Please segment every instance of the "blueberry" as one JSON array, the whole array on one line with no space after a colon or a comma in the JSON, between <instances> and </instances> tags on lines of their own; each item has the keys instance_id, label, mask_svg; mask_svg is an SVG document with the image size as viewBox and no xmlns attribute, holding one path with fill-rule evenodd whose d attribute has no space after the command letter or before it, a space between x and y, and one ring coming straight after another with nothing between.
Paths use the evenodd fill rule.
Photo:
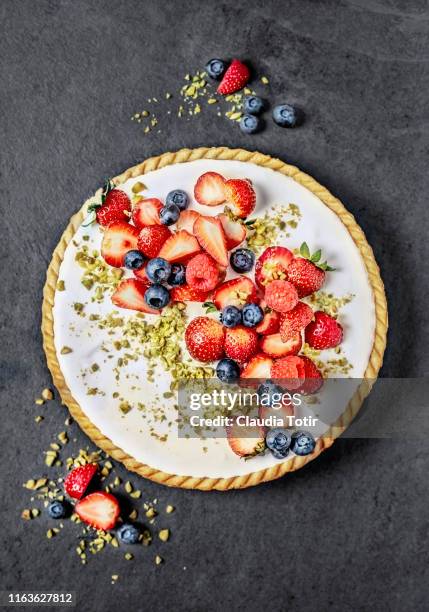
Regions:
<instances>
[{"instance_id":1,"label":"blueberry","mask_svg":"<svg viewBox=\"0 0 429 612\"><path fill-rule=\"evenodd\" d=\"M171 191L167 194L166 201L166 207L177 206L181 210L185 210L188 205L188 196L186 192L177 188L176 190Z\"/></svg>"},{"instance_id":2,"label":"blueberry","mask_svg":"<svg viewBox=\"0 0 429 612\"><path fill-rule=\"evenodd\" d=\"M262 321L264 317L264 313L262 309L257 304L248 304L243 307L242 314L242 318L243 324L247 327L253 327L257 325Z\"/></svg>"},{"instance_id":3,"label":"blueberry","mask_svg":"<svg viewBox=\"0 0 429 612\"><path fill-rule=\"evenodd\" d=\"M159 284L153 284L147 289L145 293L144 298L148 306L155 309L160 309L164 307L169 303L170 299L170 295L168 290L163 286Z\"/></svg>"},{"instance_id":4,"label":"blueberry","mask_svg":"<svg viewBox=\"0 0 429 612\"><path fill-rule=\"evenodd\" d=\"M155 258L148 261L146 268L146 273L150 281L157 283L167 282L171 273L171 266L169 262L162 258Z\"/></svg>"},{"instance_id":5,"label":"blueberry","mask_svg":"<svg viewBox=\"0 0 429 612\"><path fill-rule=\"evenodd\" d=\"M239 308L235 306L231 305L225 307L222 311L220 316L220 320L224 326L229 328L234 327L240 324L242 320L242 314Z\"/></svg>"},{"instance_id":6,"label":"blueberry","mask_svg":"<svg viewBox=\"0 0 429 612\"><path fill-rule=\"evenodd\" d=\"M160 210L159 214L160 220L162 224L168 226L172 225L178 221L180 214L180 210L178 206L174 204L170 206L165 206Z\"/></svg>"},{"instance_id":7,"label":"blueberry","mask_svg":"<svg viewBox=\"0 0 429 612\"><path fill-rule=\"evenodd\" d=\"M136 250L130 250L125 254L124 259L124 266L128 269L137 270L142 268L145 261L145 257L140 251Z\"/></svg>"},{"instance_id":8,"label":"blueberry","mask_svg":"<svg viewBox=\"0 0 429 612\"><path fill-rule=\"evenodd\" d=\"M128 544L134 544L138 543L140 534L140 530L136 525L124 523L117 531L118 539L123 543Z\"/></svg>"},{"instance_id":9,"label":"blueberry","mask_svg":"<svg viewBox=\"0 0 429 612\"><path fill-rule=\"evenodd\" d=\"M263 111L265 107L265 103L263 99L259 97L250 95L245 97L244 102L244 113L252 115L258 115Z\"/></svg>"},{"instance_id":10,"label":"blueberry","mask_svg":"<svg viewBox=\"0 0 429 612\"><path fill-rule=\"evenodd\" d=\"M298 108L292 106L288 104L282 104L274 107L272 114L274 122L279 126L284 127L293 128L298 126L303 123L304 118L304 114L302 110Z\"/></svg>"},{"instance_id":11,"label":"blueberry","mask_svg":"<svg viewBox=\"0 0 429 612\"><path fill-rule=\"evenodd\" d=\"M171 271L170 275L168 279L168 283L172 286L176 286L185 284L186 280L186 270L185 265L178 263L171 265Z\"/></svg>"},{"instance_id":12,"label":"blueberry","mask_svg":"<svg viewBox=\"0 0 429 612\"><path fill-rule=\"evenodd\" d=\"M257 132L261 129L262 125L262 120L256 116L248 114L244 114L240 120L240 128L242 132L248 134L252 134Z\"/></svg>"},{"instance_id":13,"label":"blueberry","mask_svg":"<svg viewBox=\"0 0 429 612\"><path fill-rule=\"evenodd\" d=\"M230 263L232 268L237 272L249 272L253 268L255 260L255 255L250 249L240 248L233 252L230 257Z\"/></svg>"},{"instance_id":14,"label":"blueberry","mask_svg":"<svg viewBox=\"0 0 429 612\"><path fill-rule=\"evenodd\" d=\"M220 80L225 72L227 68L227 63L221 59L212 59L206 64L205 69L209 77L216 80Z\"/></svg>"},{"instance_id":15,"label":"blueberry","mask_svg":"<svg viewBox=\"0 0 429 612\"><path fill-rule=\"evenodd\" d=\"M237 381L240 376L240 370L239 366L235 360L228 358L224 358L219 361L216 368L216 372L217 376L221 382L228 383L233 383Z\"/></svg>"},{"instance_id":16,"label":"blueberry","mask_svg":"<svg viewBox=\"0 0 429 612\"><path fill-rule=\"evenodd\" d=\"M292 434L291 450L297 455L303 456L312 453L315 447L316 443L311 433L304 431L297 431Z\"/></svg>"},{"instance_id":17,"label":"blueberry","mask_svg":"<svg viewBox=\"0 0 429 612\"><path fill-rule=\"evenodd\" d=\"M271 452L276 458L280 459L284 458L288 455L291 444L291 435L286 429L282 428L273 428L275 429L270 429L267 433L265 441L267 446Z\"/></svg>"},{"instance_id":18,"label":"blueberry","mask_svg":"<svg viewBox=\"0 0 429 612\"><path fill-rule=\"evenodd\" d=\"M284 390L281 386L274 383L270 380L266 380L263 384L262 382L257 389L257 393L261 401L261 406L272 406L273 404L278 405L281 400L282 395L286 392Z\"/></svg>"},{"instance_id":19,"label":"blueberry","mask_svg":"<svg viewBox=\"0 0 429 612\"><path fill-rule=\"evenodd\" d=\"M64 518L67 514L67 505L59 500L56 500L51 502L47 508L48 515L54 519L59 519Z\"/></svg>"}]
</instances>

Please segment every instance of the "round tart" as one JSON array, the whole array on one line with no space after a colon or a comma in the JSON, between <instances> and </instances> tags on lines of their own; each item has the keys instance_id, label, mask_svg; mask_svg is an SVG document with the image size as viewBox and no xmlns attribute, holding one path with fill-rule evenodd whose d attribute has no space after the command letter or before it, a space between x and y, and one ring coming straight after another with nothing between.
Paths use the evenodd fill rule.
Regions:
<instances>
[{"instance_id":1,"label":"round tart","mask_svg":"<svg viewBox=\"0 0 429 612\"><path fill-rule=\"evenodd\" d=\"M189 209L210 217L222 213L225 205L203 206L194 200L194 186L203 173L217 173L228 179L250 179L256 194L256 206L249 216L248 235L249 246L259 255L270 245L284 246L297 253L304 242L314 251L320 250L335 272L329 273L321 290L304 300L314 309L337 314L345 335L339 348L317 352L318 363L326 377L347 377L363 380L351 397L330 420L331 425L319 433L313 452L304 456L291 453L282 461L269 453L261 454L247 461L233 452L226 438L185 438L178 435L176 400L172 373L180 362L180 376L193 376L197 368L203 376L213 364L202 364L191 360L183 342L184 328L189 320L206 314L201 302L185 302L187 308L175 306L162 323L159 316L122 308L112 303L112 296L124 271L106 264L100 254L105 229L96 223L88 224L88 208L101 199L101 189L71 219L54 253L48 271L44 294L42 330L48 365L63 401L86 434L102 449L140 475L166 485L205 490L246 487L277 478L306 464L330 446L356 415L381 366L386 341L387 311L383 284L371 249L353 217L336 198L309 176L294 167L260 153L221 147L179 151L151 158L113 179L114 186L124 191L133 203L141 197L164 200L171 190L182 189L190 196ZM127 270L124 276L134 278L133 271ZM229 271L227 279L238 275Z\"/></svg>"}]
</instances>

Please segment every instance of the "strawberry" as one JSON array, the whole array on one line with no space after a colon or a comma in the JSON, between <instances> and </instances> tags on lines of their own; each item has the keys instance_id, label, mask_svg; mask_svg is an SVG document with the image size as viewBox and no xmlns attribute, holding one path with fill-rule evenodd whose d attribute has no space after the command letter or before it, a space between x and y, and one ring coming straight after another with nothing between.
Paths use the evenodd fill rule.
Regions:
<instances>
[{"instance_id":1,"label":"strawberry","mask_svg":"<svg viewBox=\"0 0 429 612\"><path fill-rule=\"evenodd\" d=\"M239 363L245 363L258 351L258 335L254 329L246 327L242 325L239 325L233 328L226 328L225 335L225 354Z\"/></svg>"},{"instance_id":2,"label":"strawberry","mask_svg":"<svg viewBox=\"0 0 429 612\"><path fill-rule=\"evenodd\" d=\"M198 302L206 302L208 296L208 292L202 291L185 284L186 285L177 286L173 287L170 291L170 297L172 301L179 302L193 301Z\"/></svg>"},{"instance_id":3,"label":"strawberry","mask_svg":"<svg viewBox=\"0 0 429 612\"><path fill-rule=\"evenodd\" d=\"M181 212L181 213L176 225L177 229L180 230L182 229L187 231L188 233L193 234L194 232L193 228L196 220L200 215L197 211L193 210L185 210Z\"/></svg>"},{"instance_id":4,"label":"strawberry","mask_svg":"<svg viewBox=\"0 0 429 612\"><path fill-rule=\"evenodd\" d=\"M157 256L164 244L166 244L172 235L169 229L163 225L152 225L144 227L140 232L138 239L138 249L149 258L153 258Z\"/></svg>"},{"instance_id":5,"label":"strawberry","mask_svg":"<svg viewBox=\"0 0 429 612\"><path fill-rule=\"evenodd\" d=\"M224 339L225 335L224 328L219 322L211 318L205 317L197 317L190 322L185 332L185 340L187 348L191 356L195 359L202 362L209 362L217 360L223 356L224 350Z\"/></svg>"},{"instance_id":6,"label":"strawberry","mask_svg":"<svg viewBox=\"0 0 429 612\"><path fill-rule=\"evenodd\" d=\"M147 275L146 270L147 262L145 262L141 268L133 271L134 276L140 281L147 287L152 283Z\"/></svg>"},{"instance_id":7,"label":"strawberry","mask_svg":"<svg viewBox=\"0 0 429 612\"><path fill-rule=\"evenodd\" d=\"M253 212L256 204L256 194L250 180L248 179L230 179L225 182L225 194L227 201L231 204L233 213L240 218L244 219Z\"/></svg>"},{"instance_id":8,"label":"strawberry","mask_svg":"<svg viewBox=\"0 0 429 612\"><path fill-rule=\"evenodd\" d=\"M263 428L258 426L251 426L239 425L235 418L232 425L226 427L227 438L229 445L234 453L239 456L249 458L265 452L265 437Z\"/></svg>"},{"instance_id":9,"label":"strawberry","mask_svg":"<svg viewBox=\"0 0 429 612\"><path fill-rule=\"evenodd\" d=\"M241 244L246 238L247 233L245 226L241 223L237 221L232 220L227 214L224 213L217 215L220 220L225 234L226 240L226 246L228 250L230 250Z\"/></svg>"},{"instance_id":10,"label":"strawberry","mask_svg":"<svg viewBox=\"0 0 429 612\"><path fill-rule=\"evenodd\" d=\"M343 338L343 328L333 317L321 311L314 312L314 320L308 326L305 331L305 341L313 348L320 350L337 347L340 344Z\"/></svg>"},{"instance_id":11,"label":"strawberry","mask_svg":"<svg viewBox=\"0 0 429 612\"><path fill-rule=\"evenodd\" d=\"M148 306L144 298L148 285L138 279L132 278L122 280L111 297L113 304L121 308L128 309L150 314L160 314L160 310L154 309Z\"/></svg>"},{"instance_id":12,"label":"strawberry","mask_svg":"<svg viewBox=\"0 0 429 612\"><path fill-rule=\"evenodd\" d=\"M197 239L202 248L218 262L221 266L226 268L228 265L228 254L225 235L220 220L214 217L201 216L194 222L194 232Z\"/></svg>"},{"instance_id":13,"label":"strawberry","mask_svg":"<svg viewBox=\"0 0 429 612\"><path fill-rule=\"evenodd\" d=\"M261 288L263 288L274 280L287 280L288 276L287 272L288 268L294 257L292 252L288 248L276 246L267 248L258 259L255 265L255 280L257 285Z\"/></svg>"},{"instance_id":14,"label":"strawberry","mask_svg":"<svg viewBox=\"0 0 429 612\"><path fill-rule=\"evenodd\" d=\"M85 465L74 468L65 478L64 485L65 492L71 497L75 499L80 499L84 494L96 472L97 474L98 466L94 463Z\"/></svg>"},{"instance_id":15,"label":"strawberry","mask_svg":"<svg viewBox=\"0 0 429 612\"><path fill-rule=\"evenodd\" d=\"M283 342L287 342L303 330L312 320L314 316L313 310L306 304L302 302L298 302L298 304L291 310L281 315L280 322L280 335Z\"/></svg>"},{"instance_id":16,"label":"strawberry","mask_svg":"<svg viewBox=\"0 0 429 612\"><path fill-rule=\"evenodd\" d=\"M106 226L115 221L121 221L128 222L128 215L125 213L130 211L131 207L131 203L126 193L118 189L112 189L104 196L104 201L102 205L92 205L87 209L90 212L95 210L97 222L102 226Z\"/></svg>"},{"instance_id":17,"label":"strawberry","mask_svg":"<svg viewBox=\"0 0 429 612\"><path fill-rule=\"evenodd\" d=\"M307 394L311 394L315 393L320 390L323 385L323 377L321 373L317 367L311 359L305 356L301 356L302 361L304 361L305 375L305 379L302 385L298 390L299 393Z\"/></svg>"},{"instance_id":18,"label":"strawberry","mask_svg":"<svg viewBox=\"0 0 429 612\"><path fill-rule=\"evenodd\" d=\"M258 353L252 357L245 367L241 373L241 379L261 379L265 380L270 377L271 367L273 360L264 353Z\"/></svg>"},{"instance_id":19,"label":"strawberry","mask_svg":"<svg viewBox=\"0 0 429 612\"><path fill-rule=\"evenodd\" d=\"M156 225L161 225L159 213L163 206L162 202L156 198L152 198L148 199L141 199L133 206L132 213L132 219L134 224L140 229L147 226Z\"/></svg>"},{"instance_id":20,"label":"strawberry","mask_svg":"<svg viewBox=\"0 0 429 612\"><path fill-rule=\"evenodd\" d=\"M254 328L258 333L262 335L268 335L277 333L279 329L279 325L280 317L278 313L269 308L266 304L265 300L261 300L260 305L264 313L264 319Z\"/></svg>"},{"instance_id":21,"label":"strawberry","mask_svg":"<svg viewBox=\"0 0 429 612\"><path fill-rule=\"evenodd\" d=\"M284 313L293 309L298 302L298 296L296 288L289 282L285 280L273 280L267 285L264 298L268 306L277 312Z\"/></svg>"},{"instance_id":22,"label":"strawberry","mask_svg":"<svg viewBox=\"0 0 429 612\"><path fill-rule=\"evenodd\" d=\"M114 221L109 225L104 233L101 246L101 254L105 261L110 265L118 268L123 266L125 254L130 250L137 249L139 230L130 224L123 221Z\"/></svg>"},{"instance_id":23,"label":"strawberry","mask_svg":"<svg viewBox=\"0 0 429 612\"><path fill-rule=\"evenodd\" d=\"M225 201L224 185L225 181L224 177L218 173L214 172L206 172L199 177L194 187L194 195L195 199L199 204L209 206L217 206L221 204Z\"/></svg>"},{"instance_id":24,"label":"strawberry","mask_svg":"<svg viewBox=\"0 0 429 612\"><path fill-rule=\"evenodd\" d=\"M325 272L319 268L312 262L303 258L295 258L288 267L288 279L297 289L299 298L307 296L319 290L323 284L325 279Z\"/></svg>"},{"instance_id":25,"label":"strawberry","mask_svg":"<svg viewBox=\"0 0 429 612\"><path fill-rule=\"evenodd\" d=\"M158 254L158 256L165 259L171 263L185 262L201 251L200 247L197 239L185 230L179 230L165 241L161 249Z\"/></svg>"},{"instance_id":26,"label":"strawberry","mask_svg":"<svg viewBox=\"0 0 429 612\"><path fill-rule=\"evenodd\" d=\"M108 493L99 491L101 492L95 492L87 496L76 504L74 510L81 520L96 529L105 531L113 528L119 518L120 510L118 500L112 495Z\"/></svg>"},{"instance_id":27,"label":"strawberry","mask_svg":"<svg viewBox=\"0 0 429 612\"><path fill-rule=\"evenodd\" d=\"M285 382L283 383L287 389L292 390L299 389L305 377L305 364L301 357L295 356L287 356L275 361L274 362L271 368L271 377L274 379L280 379Z\"/></svg>"},{"instance_id":28,"label":"strawberry","mask_svg":"<svg viewBox=\"0 0 429 612\"><path fill-rule=\"evenodd\" d=\"M205 253L200 253L192 258L187 264L186 273L186 280L189 286L203 291L208 292L215 288L219 281L221 272L220 271L217 262L209 255Z\"/></svg>"},{"instance_id":29,"label":"strawberry","mask_svg":"<svg viewBox=\"0 0 429 612\"><path fill-rule=\"evenodd\" d=\"M257 303L258 300L256 287L248 277L240 276L225 282L215 289L213 296L213 301L217 309L221 310L228 305L233 305L239 307L247 303Z\"/></svg>"},{"instance_id":30,"label":"strawberry","mask_svg":"<svg viewBox=\"0 0 429 612\"><path fill-rule=\"evenodd\" d=\"M234 59L226 71L217 89L217 92L223 95L228 95L240 90L246 85L250 78L250 70L245 64L236 59Z\"/></svg>"},{"instance_id":31,"label":"strawberry","mask_svg":"<svg viewBox=\"0 0 429 612\"><path fill-rule=\"evenodd\" d=\"M268 402L261 403L258 410L258 418L265 419L272 416L283 420L282 424L277 426L282 426L287 428L290 427L289 417L294 416L295 411L295 407L292 399L287 396L287 390L280 394L279 390L279 397L274 394L270 395L275 402L274 406L268 405Z\"/></svg>"},{"instance_id":32,"label":"strawberry","mask_svg":"<svg viewBox=\"0 0 429 612\"><path fill-rule=\"evenodd\" d=\"M264 336L260 341L260 349L269 356L275 358L298 354L302 347L302 341L301 334L298 333L287 341L283 342L279 333Z\"/></svg>"}]
</instances>

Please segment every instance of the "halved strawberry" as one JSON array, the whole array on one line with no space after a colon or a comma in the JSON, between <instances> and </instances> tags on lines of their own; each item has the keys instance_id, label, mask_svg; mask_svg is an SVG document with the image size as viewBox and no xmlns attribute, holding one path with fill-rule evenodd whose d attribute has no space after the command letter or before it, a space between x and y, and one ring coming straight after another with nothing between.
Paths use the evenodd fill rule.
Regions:
<instances>
[{"instance_id":1,"label":"halved strawberry","mask_svg":"<svg viewBox=\"0 0 429 612\"><path fill-rule=\"evenodd\" d=\"M262 335L268 335L277 333L279 329L280 315L275 311L269 308L266 304L265 300L261 300L260 305L264 313L264 319L254 328L258 333Z\"/></svg>"},{"instance_id":2,"label":"halved strawberry","mask_svg":"<svg viewBox=\"0 0 429 612\"><path fill-rule=\"evenodd\" d=\"M268 247L257 260L255 267L255 279L256 283L260 288L264 288L269 283L274 280L287 280L287 271L290 264L294 258L293 254L288 248L277 246L275 247Z\"/></svg>"},{"instance_id":3,"label":"halved strawberry","mask_svg":"<svg viewBox=\"0 0 429 612\"><path fill-rule=\"evenodd\" d=\"M226 328L225 335L225 342L224 346L225 354L239 363L245 363L258 351L258 335L254 329L246 327L242 325L239 325L233 328Z\"/></svg>"},{"instance_id":4,"label":"halved strawberry","mask_svg":"<svg viewBox=\"0 0 429 612\"><path fill-rule=\"evenodd\" d=\"M231 205L233 213L237 216L244 219L253 212L256 204L256 194L251 182L249 179L230 179L225 182L225 198Z\"/></svg>"},{"instance_id":5,"label":"halved strawberry","mask_svg":"<svg viewBox=\"0 0 429 612\"><path fill-rule=\"evenodd\" d=\"M185 332L185 340L188 351L193 358L204 363L218 360L223 356L224 348L225 328L219 322L212 318L206 317L195 317L189 324Z\"/></svg>"},{"instance_id":6,"label":"halved strawberry","mask_svg":"<svg viewBox=\"0 0 429 612\"><path fill-rule=\"evenodd\" d=\"M224 177L218 173L214 172L206 172L199 177L194 188L194 195L195 199L199 204L209 206L217 206L221 204L225 201L224 185L225 181Z\"/></svg>"},{"instance_id":7,"label":"halved strawberry","mask_svg":"<svg viewBox=\"0 0 429 612\"><path fill-rule=\"evenodd\" d=\"M217 89L217 92L224 95L230 94L240 90L246 85L250 78L250 71L247 65L234 58L225 73Z\"/></svg>"},{"instance_id":8,"label":"halved strawberry","mask_svg":"<svg viewBox=\"0 0 429 612\"><path fill-rule=\"evenodd\" d=\"M302 341L301 334L298 333L286 342L283 342L279 333L265 336L260 340L260 349L269 356L275 358L298 354L302 347Z\"/></svg>"},{"instance_id":9,"label":"halved strawberry","mask_svg":"<svg viewBox=\"0 0 429 612\"><path fill-rule=\"evenodd\" d=\"M104 492L96 492L87 496L77 503L74 510L81 520L96 529L103 530L107 530L111 529L115 526L120 514L120 507L117 499L111 494Z\"/></svg>"},{"instance_id":10,"label":"halved strawberry","mask_svg":"<svg viewBox=\"0 0 429 612\"><path fill-rule=\"evenodd\" d=\"M101 255L108 264L114 267L122 267L124 262L124 255L130 250L137 249L137 243L139 234L139 230L135 227L123 221L115 221L110 224L104 233L101 246Z\"/></svg>"},{"instance_id":11,"label":"halved strawberry","mask_svg":"<svg viewBox=\"0 0 429 612\"><path fill-rule=\"evenodd\" d=\"M193 288L185 284L186 285L177 286L173 287L170 291L170 297L172 301L177 302L195 301L196 302L206 302L210 292L206 292L199 289Z\"/></svg>"},{"instance_id":12,"label":"halved strawberry","mask_svg":"<svg viewBox=\"0 0 429 612\"><path fill-rule=\"evenodd\" d=\"M312 320L314 316L313 309L303 302L298 302L298 304L291 310L282 314L280 318L280 335L283 342L286 342L297 335L296 334L301 332Z\"/></svg>"},{"instance_id":13,"label":"halved strawberry","mask_svg":"<svg viewBox=\"0 0 429 612\"><path fill-rule=\"evenodd\" d=\"M236 418L235 418L232 425L226 427L227 440L233 452L240 457L252 457L265 452L265 437L263 428L258 426L251 426L239 425Z\"/></svg>"},{"instance_id":14,"label":"halved strawberry","mask_svg":"<svg viewBox=\"0 0 429 612\"><path fill-rule=\"evenodd\" d=\"M303 384L297 391L306 395L315 393L320 390L323 385L324 380L322 375L320 371L311 359L305 356L300 356L304 363L305 373L305 379Z\"/></svg>"},{"instance_id":15,"label":"halved strawberry","mask_svg":"<svg viewBox=\"0 0 429 612\"><path fill-rule=\"evenodd\" d=\"M146 303L144 297L147 287L145 283L137 279L129 278L131 279L122 280L111 297L112 302L118 307L133 310L150 314L160 314L160 310L156 310L149 307Z\"/></svg>"},{"instance_id":16,"label":"halved strawberry","mask_svg":"<svg viewBox=\"0 0 429 612\"><path fill-rule=\"evenodd\" d=\"M149 225L151 226L146 226L140 231L138 239L138 249L149 258L153 258L157 256L163 246L172 235L168 227L161 225Z\"/></svg>"},{"instance_id":17,"label":"halved strawberry","mask_svg":"<svg viewBox=\"0 0 429 612\"><path fill-rule=\"evenodd\" d=\"M270 357L263 353L259 353L252 357L245 367L241 373L240 378L243 379L261 379L264 381L270 378L271 374L271 368L273 361ZM255 385L257 386L261 380L257 380L259 381L255 381Z\"/></svg>"},{"instance_id":18,"label":"halved strawberry","mask_svg":"<svg viewBox=\"0 0 429 612\"><path fill-rule=\"evenodd\" d=\"M91 481L98 469L97 463L90 463L85 465L74 468L65 478L64 485L65 492L71 497L75 499L79 499L83 496Z\"/></svg>"},{"instance_id":19,"label":"halved strawberry","mask_svg":"<svg viewBox=\"0 0 429 612\"><path fill-rule=\"evenodd\" d=\"M218 215L218 217L220 220L225 234L226 240L226 245L228 250L230 250L241 244L245 239L247 234L245 225L237 221L232 220L227 214L223 213Z\"/></svg>"},{"instance_id":20,"label":"halved strawberry","mask_svg":"<svg viewBox=\"0 0 429 612\"><path fill-rule=\"evenodd\" d=\"M216 288L213 295L213 301L218 310L222 310L225 306L232 305L239 307L247 303L258 303L257 289L251 280L247 277L243 276L238 277L225 282Z\"/></svg>"},{"instance_id":21,"label":"halved strawberry","mask_svg":"<svg viewBox=\"0 0 429 612\"><path fill-rule=\"evenodd\" d=\"M228 265L228 253L226 245L226 240L222 225L219 219L212 217L201 216L195 221L194 228L194 232L197 239L202 248L218 262L222 266L226 268Z\"/></svg>"},{"instance_id":22,"label":"halved strawberry","mask_svg":"<svg viewBox=\"0 0 429 612\"><path fill-rule=\"evenodd\" d=\"M142 199L133 206L132 213L132 219L135 225L140 229L146 226L155 225L161 225L159 214L162 207L163 209L163 203L157 198Z\"/></svg>"},{"instance_id":23,"label":"halved strawberry","mask_svg":"<svg viewBox=\"0 0 429 612\"><path fill-rule=\"evenodd\" d=\"M185 230L191 234L195 233L194 232L194 224L196 220L201 214L194 210L185 210L180 213L179 221L177 221L176 226L178 230Z\"/></svg>"},{"instance_id":24,"label":"halved strawberry","mask_svg":"<svg viewBox=\"0 0 429 612\"><path fill-rule=\"evenodd\" d=\"M171 263L181 262L183 263L201 251L199 243L195 237L185 230L179 230L169 238L166 240L158 254L158 256L165 259Z\"/></svg>"},{"instance_id":25,"label":"halved strawberry","mask_svg":"<svg viewBox=\"0 0 429 612\"><path fill-rule=\"evenodd\" d=\"M133 273L136 278L140 281L147 287L152 283L147 275L146 270L147 262L145 262L141 268L137 270L133 270Z\"/></svg>"}]
</instances>

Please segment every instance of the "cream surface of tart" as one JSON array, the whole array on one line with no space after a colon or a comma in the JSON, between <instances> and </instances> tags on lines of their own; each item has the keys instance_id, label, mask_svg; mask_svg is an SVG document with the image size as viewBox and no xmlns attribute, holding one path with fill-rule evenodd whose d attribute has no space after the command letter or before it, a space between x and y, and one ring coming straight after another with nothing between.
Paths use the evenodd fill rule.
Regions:
<instances>
[{"instance_id":1,"label":"cream surface of tart","mask_svg":"<svg viewBox=\"0 0 429 612\"><path fill-rule=\"evenodd\" d=\"M268 452L247 462L232 452L227 439L182 438L178 436L175 392L171 390L173 358L161 363L173 344L180 348L180 362L190 369L213 366L192 361L183 340L184 326L199 314L219 320L218 313L207 313L201 303L187 302L185 310L167 307L167 316L150 315L116 307L111 300L118 273L117 269L101 263L92 276L86 266L88 258L91 266L99 260L103 230L97 223L80 226L66 248L59 272L53 308L55 350L62 375L74 399L91 422L119 448L139 462L170 474L215 478L226 478L248 474L277 464L278 460ZM224 204L211 207L198 205L192 195L196 181L204 172L218 172L226 178L250 178L256 193L256 207L248 219L260 219L258 236L252 229L250 243L257 251L256 258L269 245L285 246L296 253L304 241L312 251L322 250L323 256L336 271L328 273L322 289L305 301L315 309L336 313L345 333L340 348L317 351L317 360L325 376L363 378L373 346L376 320L373 291L360 252L344 224L317 196L291 178L268 168L242 161L202 159L168 166L129 179L119 186L131 199L135 198L139 183L143 184L142 197L164 200L172 189L182 189L190 195L189 208L208 217L223 212ZM297 409L297 416L314 416L314 406L305 404ZM160 355L151 358L147 351L149 346L161 348ZM226 279L238 276L229 266ZM346 407L343 403L336 408L338 418ZM321 424L317 435L322 435L327 427ZM123 277L133 277L132 271L126 270Z\"/></svg>"}]
</instances>

